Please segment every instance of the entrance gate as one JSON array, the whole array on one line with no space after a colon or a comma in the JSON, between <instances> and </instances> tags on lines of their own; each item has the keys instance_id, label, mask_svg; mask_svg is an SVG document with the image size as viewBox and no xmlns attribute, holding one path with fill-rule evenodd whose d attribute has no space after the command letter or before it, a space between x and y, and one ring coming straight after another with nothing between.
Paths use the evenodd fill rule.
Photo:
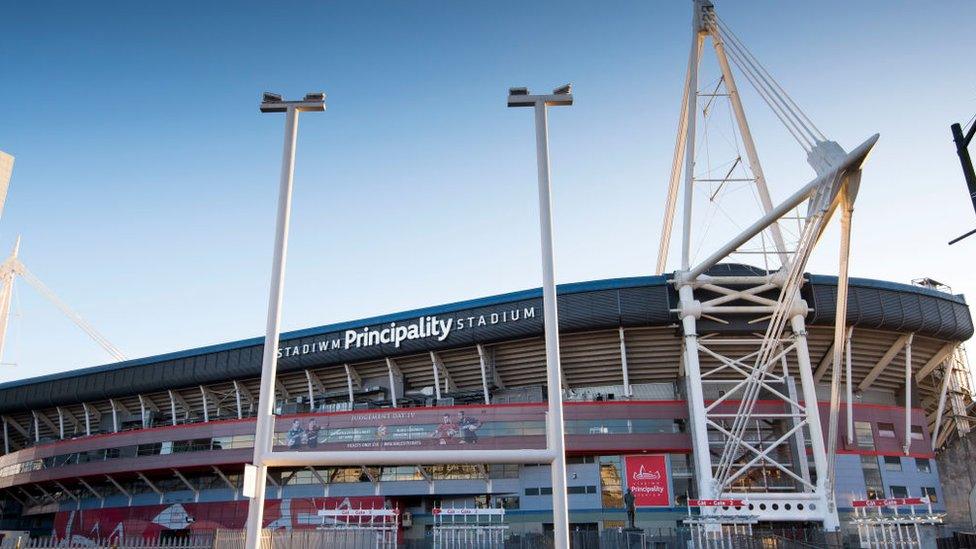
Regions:
<instances>
[{"instance_id":1,"label":"entrance gate","mask_svg":"<svg viewBox=\"0 0 976 549\"><path fill-rule=\"evenodd\" d=\"M504 508L434 508L433 549L465 549L469 548L486 549L503 549L508 526L504 521Z\"/></svg>"},{"instance_id":2,"label":"entrance gate","mask_svg":"<svg viewBox=\"0 0 976 549\"><path fill-rule=\"evenodd\" d=\"M339 534L348 534L357 540L357 548L362 546L358 540L362 539L365 533L370 546L376 549L396 549L399 530L400 518L399 509L333 509L319 510L317 514L322 518L322 523L317 529L338 534L332 538L338 540L347 537ZM335 548L342 545L330 545Z\"/></svg>"},{"instance_id":3,"label":"entrance gate","mask_svg":"<svg viewBox=\"0 0 976 549\"><path fill-rule=\"evenodd\" d=\"M920 526L939 524L943 522L944 514L932 513L931 501L927 498L895 498L872 500L856 500L852 502L854 510L853 523L857 526L860 547L871 549L906 548L922 548L922 542ZM916 514L915 507L919 505L926 505L926 514ZM898 507L909 507L908 514L899 514ZM886 506L893 509L892 515L885 515L882 511ZM876 509L876 513L869 512L871 508Z\"/></svg>"},{"instance_id":4,"label":"entrance gate","mask_svg":"<svg viewBox=\"0 0 976 549\"><path fill-rule=\"evenodd\" d=\"M720 517L708 514L692 515L690 510L694 507L701 509L718 508L725 510L743 510L747 508L747 501L740 499L689 499L687 504L688 516L683 522L689 526L692 546L696 549L733 549L740 546L739 538L750 539L753 533L752 527L759 521L755 515L727 515Z\"/></svg>"}]
</instances>

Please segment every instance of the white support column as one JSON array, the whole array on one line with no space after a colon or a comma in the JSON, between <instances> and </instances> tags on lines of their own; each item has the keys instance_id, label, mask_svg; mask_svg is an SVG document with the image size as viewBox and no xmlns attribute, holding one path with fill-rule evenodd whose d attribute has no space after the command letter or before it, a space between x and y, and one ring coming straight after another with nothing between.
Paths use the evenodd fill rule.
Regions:
<instances>
[{"instance_id":1,"label":"white support column","mask_svg":"<svg viewBox=\"0 0 976 549\"><path fill-rule=\"evenodd\" d=\"M805 321L803 315L797 315L791 318L791 326L796 342L797 347L796 354L801 382L805 409L810 437L811 448L817 475L817 491L821 496L820 504L824 506L825 512L824 528L831 533L839 528L839 520L835 502L826 492L826 484L828 476L826 453L824 445L824 436L820 420L819 408L806 336Z\"/></svg>"},{"instance_id":2,"label":"white support column","mask_svg":"<svg viewBox=\"0 0 976 549\"><path fill-rule=\"evenodd\" d=\"M701 382L701 375L697 337L697 319L691 311L695 309L696 302L691 285L687 284L679 287L679 304L684 342L683 347L683 365L685 376L693 450L692 454L695 468L695 477L698 489L698 497L702 499L712 499L716 496L711 463L703 388ZM702 508L702 514L711 514L710 508Z\"/></svg>"},{"instance_id":3,"label":"white support column","mask_svg":"<svg viewBox=\"0 0 976 549\"><path fill-rule=\"evenodd\" d=\"M386 363L388 368L388 372L390 389L390 393L393 407L396 408L397 406L396 387L394 375L394 370L399 374L399 370L392 358L386 358Z\"/></svg>"},{"instance_id":4,"label":"white support column","mask_svg":"<svg viewBox=\"0 0 976 549\"><path fill-rule=\"evenodd\" d=\"M933 452L939 447L937 443L938 439L946 403L947 394L952 374L951 358L947 358L944 363L942 386L941 386L933 431L931 437ZM6 422L5 425L4 423L6 437Z\"/></svg>"},{"instance_id":5,"label":"white support column","mask_svg":"<svg viewBox=\"0 0 976 549\"><path fill-rule=\"evenodd\" d=\"M69 496L73 500L75 501L77 509L80 509L80 498L65 486L65 485L58 481L53 481L53 483L59 487L65 495ZM30 494L27 495L30 496Z\"/></svg>"},{"instance_id":6,"label":"white support column","mask_svg":"<svg viewBox=\"0 0 976 549\"><path fill-rule=\"evenodd\" d=\"M170 404L171 418L171 422L173 426L177 425L176 402L175 396L172 390L167 391L169 398Z\"/></svg>"},{"instance_id":7,"label":"white support column","mask_svg":"<svg viewBox=\"0 0 976 549\"><path fill-rule=\"evenodd\" d=\"M904 420L905 426L905 437L903 449L905 456L909 455L912 439L911 434L911 418L912 404L911 400L912 392L911 387L913 382L912 367L912 346L914 334L910 334L905 346L905 416Z\"/></svg>"},{"instance_id":8,"label":"white support column","mask_svg":"<svg viewBox=\"0 0 976 549\"><path fill-rule=\"evenodd\" d=\"M239 385L237 380L233 380L233 385L235 393L235 399L238 419L243 419L243 414L241 398L241 393Z\"/></svg>"},{"instance_id":9,"label":"white support column","mask_svg":"<svg viewBox=\"0 0 976 549\"><path fill-rule=\"evenodd\" d=\"M344 364L344 367L347 379L347 383L348 397L350 408L354 405L354 386L353 371L349 364Z\"/></svg>"},{"instance_id":10,"label":"white support column","mask_svg":"<svg viewBox=\"0 0 976 549\"><path fill-rule=\"evenodd\" d=\"M163 503L164 493L157 487L141 472L137 472L137 476L150 487L150 489L158 495L160 503Z\"/></svg>"},{"instance_id":11,"label":"white support column","mask_svg":"<svg viewBox=\"0 0 976 549\"><path fill-rule=\"evenodd\" d=\"M2 419L3 426L4 448L4 453L5 455L10 453L10 448L8 426L8 422L6 416L3 416Z\"/></svg>"},{"instance_id":12,"label":"white support column","mask_svg":"<svg viewBox=\"0 0 976 549\"><path fill-rule=\"evenodd\" d=\"M64 438L64 417L62 409L59 407L55 407L58 414L59 438L63 440Z\"/></svg>"},{"instance_id":13,"label":"white support column","mask_svg":"<svg viewBox=\"0 0 976 549\"><path fill-rule=\"evenodd\" d=\"M490 405L490 395L487 382L487 374L485 350L482 344L477 344L476 348L479 356L479 362L482 384L484 400L485 405Z\"/></svg>"},{"instance_id":14,"label":"white support column","mask_svg":"<svg viewBox=\"0 0 976 549\"><path fill-rule=\"evenodd\" d=\"M139 393L138 398L140 404L141 424L142 428L144 429L148 427L148 421L145 402L144 397Z\"/></svg>"},{"instance_id":15,"label":"white support column","mask_svg":"<svg viewBox=\"0 0 976 549\"><path fill-rule=\"evenodd\" d=\"M304 371L306 378L307 384L307 388L309 403L309 410L314 413L315 409L315 395L312 374L310 370L306 369Z\"/></svg>"},{"instance_id":16,"label":"white support column","mask_svg":"<svg viewBox=\"0 0 976 549\"><path fill-rule=\"evenodd\" d=\"M85 417L85 428L86 436L91 436L91 429L90 412L87 403L82 403L82 405Z\"/></svg>"},{"instance_id":17,"label":"white support column","mask_svg":"<svg viewBox=\"0 0 976 549\"><path fill-rule=\"evenodd\" d=\"M841 368L846 339L848 334L847 325L848 294L849 288L849 266L852 216L853 212L853 200L848 199L848 193L842 190L841 199L841 218L840 222L841 240L839 248L839 268L835 306L834 335L832 343L830 399L828 415L827 444L827 462L828 470L827 495L833 502L835 491L835 471L837 446L840 438L839 429Z\"/></svg>"},{"instance_id":18,"label":"white support column","mask_svg":"<svg viewBox=\"0 0 976 549\"><path fill-rule=\"evenodd\" d=\"M203 385L200 385L199 387L201 395L201 400L203 411L204 418L204 422L207 423L210 421L209 415L208 404L207 391Z\"/></svg>"},{"instance_id":19,"label":"white support column","mask_svg":"<svg viewBox=\"0 0 976 549\"><path fill-rule=\"evenodd\" d=\"M430 353L433 372L434 385L435 393L435 397L438 401L441 400L440 378L439 373L439 369L436 356L433 352Z\"/></svg>"},{"instance_id":20,"label":"white support column","mask_svg":"<svg viewBox=\"0 0 976 549\"><path fill-rule=\"evenodd\" d=\"M253 466L257 469L254 485L247 488L255 494L249 500L244 549L259 549L261 545L260 534L263 516L268 468L265 461L265 452L271 452L275 425L274 409L281 316L281 305L283 298L293 184L295 153L299 113L303 110L324 110L324 95L309 94L304 102L292 103L283 108L286 116L276 218L275 240L272 264L265 338L263 347L262 370L258 400L254 451L252 457ZM269 112L281 112L276 106L266 110L262 103L262 110Z\"/></svg>"},{"instance_id":21,"label":"white support column","mask_svg":"<svg viewBox=\"0 0 976 549\"><path fill-rule=\"evenodd\" d=\"M696 0L693 18L693 29L692 44L689 61L689 73L686 83L687 91L687 102L685 132L684 188L683 209L683 229L681 259L681 271L690 269L691 253L691 232L694 189L695 151L698 86L698 69L703 41L703 34L700 5Z\"/></svg>"},{"instance_id":22,"label":"white support column","mask_svg":"<svg viewBox=\"0 0 976 549\"><path fill-rule=\"evenodd\" d=\"M36 412L32 410L32 414L34 434L34 439L35 443L39 443L40 441L39 431L40 427L39 420L38 416Z\"/></svg>"},{"instance_id":23,"label":"white support column","mask_svg":"<svg viewBox=\"0 0 976 549\"><path fill-rule=\"evenodd\" d=\"M633 397L629 379L626 344L625 337L625 331L623 327L619 327L619 337L621 358L622 370L622 378L624 390L624 396L627 398Z\"/></svg>"},{"instance_id":24,"label":"white support column","mask_svg":"<svg viewBox=\"0 0 976 549\"><path fill-rule=\"evenodd\" d=\"M235 501L239 499L240 491L229 479L217 466L211 466L212 470L217 474L233 493L233 497Z\"/></svg>"},{"instance_id":25,"label":"white support column","mask_svg":"<svg viewBox=\"0 0 976 549\"><path fill-rule=\"evenodd\" d=\"M118 433L120 429L119 426L118 415L116 403L114 399L109 399L109 401L111 408L113 427L113 432Z\"/></svg>"},{"instance_id":26,"label":"white support column","mask_svg":"<svg viewBox=\"0 0 976 549\"><path fill-rule=\"evenodd\" d=\"M132 503L132 494L128 491L110 475L106 474L105 477L118 491L128 498L130 507Z\"/></svg>"},{"instance_id":27,"label":"white support column","mask_svg":"<svg viewBox=\"0 0 976 549\"><path fill-rule=\"evenodd\" d=\"M697 74L698 66L698 58L692 55L689 59L681 102L677 134L673 156L667 196L664 209L664 217L659 245L658 259L655 272L659 275L664 273L668 258L678 193L680 188L681 174L687 141L688 102L690 95L698 91L692 89L691 79L693 72Z\"/></svg>"},{"instance_id":28,"label":"white support column","mask_svg":"<svg viewBox=\"0 0 976 549\"><path fill-rule=\"evenodd\" d=\"M194 502L199 502L199 490L195 487L177 470L173 468L173 472L184 484L194 495Z\"/></svg>"},{"instance_id":29,"label":"white support column","mask_svg":"<svg viewBox=\"0 0 976 549\"><path fill-rule=\"evenodd\" d=\"M78 477L77 479L79 483L87 489L91 493L95 496L95 498L100 500L100 507L104 507L104 498L101 493L97 491L88 483L82 478Z\"/></svg>"},{"instance_id":30,"label":"white support column","mask_svg":"<svg viewBox=\"0 0 976 549\"><path fill-rule=\"evenodd\" d=\"M852 367L852 348L853 326L849 329L845 343L845 376L847 420L847 440L849 444L853 444L854 440L854 420Z\"/></svg>"}]
</instances>

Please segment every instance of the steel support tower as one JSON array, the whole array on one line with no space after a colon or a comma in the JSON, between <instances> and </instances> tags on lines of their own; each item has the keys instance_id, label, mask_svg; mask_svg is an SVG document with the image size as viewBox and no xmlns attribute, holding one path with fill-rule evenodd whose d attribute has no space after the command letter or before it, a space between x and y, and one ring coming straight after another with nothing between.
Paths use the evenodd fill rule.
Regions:
<instances>
[{"instance_id":1,"label":"steel support tower","mask_svg":"<svg viewBox=\"0 0 976 549\"><path fill-rule=\"evenodd\" d=\"M819 522L830 532L839 528L832 483L843 350L846 334L847 269L851 218L863 163L879 136L875 135L849 152L825 137L724 23L709 0L694 1L692 40L656 272L665 272L679 193L683 198L680 268L673 275L683 336L682 368L689 407L698 498L745 500L743 506L703 508L702 513L712 535L746 515L757 520ZM835 211L841 212L838 298L830 420L822 425L804 321L810 309L800 296L807 261ZM777 205L773 202L743 107L733 66L754 88L805 151L816 177ZM692 259L702 249L693 247L696 196L708 182L719 188L735 181L751 186L759 209L753 217L734 210L739 233L712 248L703 260ZM695 164L704 138L696 135L698 117L707 115L716 97L729 102L730 115L744 150L723 178L702 174ZM712 43L720 75L714 89L700 90L699 74L706 40ZM765 267L752 269L715 267L721 263L737 263L742 254L763 259ZM770 476L777 477L775 488L758 480ZM748 171L748 177L732 178L733 170Z\"/></svg>"}]
</instances>

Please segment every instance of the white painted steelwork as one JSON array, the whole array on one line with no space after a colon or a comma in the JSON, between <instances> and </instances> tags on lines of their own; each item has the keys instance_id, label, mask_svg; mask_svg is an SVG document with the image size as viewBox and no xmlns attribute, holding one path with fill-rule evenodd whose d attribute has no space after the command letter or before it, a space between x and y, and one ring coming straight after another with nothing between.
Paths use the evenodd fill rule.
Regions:
<instances>
[{"instance_id":1,"label":"white painted steelwork","mask_svg":"<svg viewBox=\"0 0 976 549\"><path fill-rule=\"evenodd\" d=\"M281 304L283 296L285 267L292 195L298 116L303 111L320 112L325 110L324 94L310 94L302 101L283 102L279 96L266 93L261 106L261 112L286 112L285 132L276 219L276 228L266 332L263 350L262 370L256 424L253 464L257 469L254 491L255 496L249 499L245 544L245 549L259 549L267 479L267 466L264 462L265 454L271 451L274 426L274 401L278 343L280 338Z\"/></svg>"},{"instance_id":2,"label":"white painted steelwork","mask_svg":"<svg viewBox=\"0 0 976 549\"><path fill-rule=\"evenodd\" d=\"M512 88L508 98L508 107L533 107L535 118L539 211L543 283L544 331L546 358L548 409L546 429L547 439L547 450L552 453L551 468L554 546L558 549L569 549L569 522L562 389L564 379L560 363L557 300L555 284L550 173L547 112L549 106L569 106L574 103L570 84L556 89L549 95L529 95L526 89Z\"/></svg>"},{"instance_id":3,"label":"white painted steelwork","mask_svg":"<svg viewBox=\"0 0 976 549\"><path fill-rule=\"evenodd\" d=\"M842 359L849 337L846 326L846 299L851 215L859 184L861 166L877 139L875 135L848 153L821 133L716 14L710 0L697 0L694 4L692 42L657 266L659 275L666 267L673 220L679 194L684 194L680 268L672 278L680 299L677 309L684 336L683 362L699 498L738 498L752 501L746 510L703 508L699 524L707 534L721 536L722 524L737 524L744 512L760 520L804 520L821 522L829 532L839 528L831 481L836 439ZM807 261L837 207L842 211L842 238L831 380L830 449L825 448L805 325L808 306L800 297ZM806 152L817 176L778 205L772 201L731 66L738 68ZM736 224L747 227L696 263L692 256L695 185L710 182L724 184L735 181L753 182L760 209L758 220ZM706 117L716 97L727 98L751 178L732 177L734 169L742 164L742 156L735 158L723 179L695 176L699 142L695 136L698 116ZM699 74L705 40L712 42L721 75L713 93L699 93ZM769 269L731 275L712 268L741 253L760 254ZM749 480L751 475L773 469L789 483L773 491ZM714 328L703 328L703 319L712 325L755 324L757 329L732 339ZM787 243L781 224L789 214L799 225L792 242ZM817 479L812 481L803 459L786 459L782 456L806 456L809 448ZM758 240L763 244L758 252L745 247ZM758 405L759 399L779 403L774 407ZM703 108L698 105L698 96L709 97ZM771 426L765 436L759 425Z\"/></svg>"}]
</instances>

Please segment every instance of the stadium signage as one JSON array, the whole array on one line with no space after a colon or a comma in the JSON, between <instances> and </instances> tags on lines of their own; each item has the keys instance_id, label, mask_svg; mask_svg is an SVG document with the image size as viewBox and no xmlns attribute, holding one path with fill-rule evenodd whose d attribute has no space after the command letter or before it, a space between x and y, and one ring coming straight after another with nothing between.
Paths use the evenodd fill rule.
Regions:
<instances>
[{"instance_id":1,"label":"stadium signage","mask_svg":"<svg viewBox=\"0 0 976 549\"><path fill-rule=\"evenodd\" d=\"M329 335L320 340L309 343L281 346L278 350L278 358L291 357L323 352L366 348L383 345L391 345L398 350L403 343L416 340L434 339L439 342L444 341L453 333L464 330L469 330L501 324L523 321L536 318L536 307L511 308L500 311L481 314L458 314L448 317L441 317L436 315L422 316L408 322L393 322L347 330L343 332Z\"/></svg>"},{"instance_id":2,"label":"stadium signage","mask_svg":"<svg viewBox=\"0 0 976 549\"><path fill-rule=\"evenodd\" d=\"M925 498L914 497L912 498L895 498L864 500L852 500L852 507L858 508L867 507L888 507L907 506L928 504L928 500Z\"/></svg>"},{"instance_id":3,"label":"stadium signage","mask_svg":"<svg viewBox=\"0 0 976 549\"><path fill-rule=\"evenodd\" d=\"M687 505L689 507L742 507L746 505L745 500L739 499L689 499Z\"/></svg>"},{"instance_id":4,"label":"stadium signage","mask_svg":"<svg viewBox=\"0 0 976 549\"><path fill-rule=\"evenodd\" d=\"M666 455L631 455L625 457L625 467L627 474L627 487L633 493L636 507L670 506L670 489Z\"/></svg>"}]
</instances>

